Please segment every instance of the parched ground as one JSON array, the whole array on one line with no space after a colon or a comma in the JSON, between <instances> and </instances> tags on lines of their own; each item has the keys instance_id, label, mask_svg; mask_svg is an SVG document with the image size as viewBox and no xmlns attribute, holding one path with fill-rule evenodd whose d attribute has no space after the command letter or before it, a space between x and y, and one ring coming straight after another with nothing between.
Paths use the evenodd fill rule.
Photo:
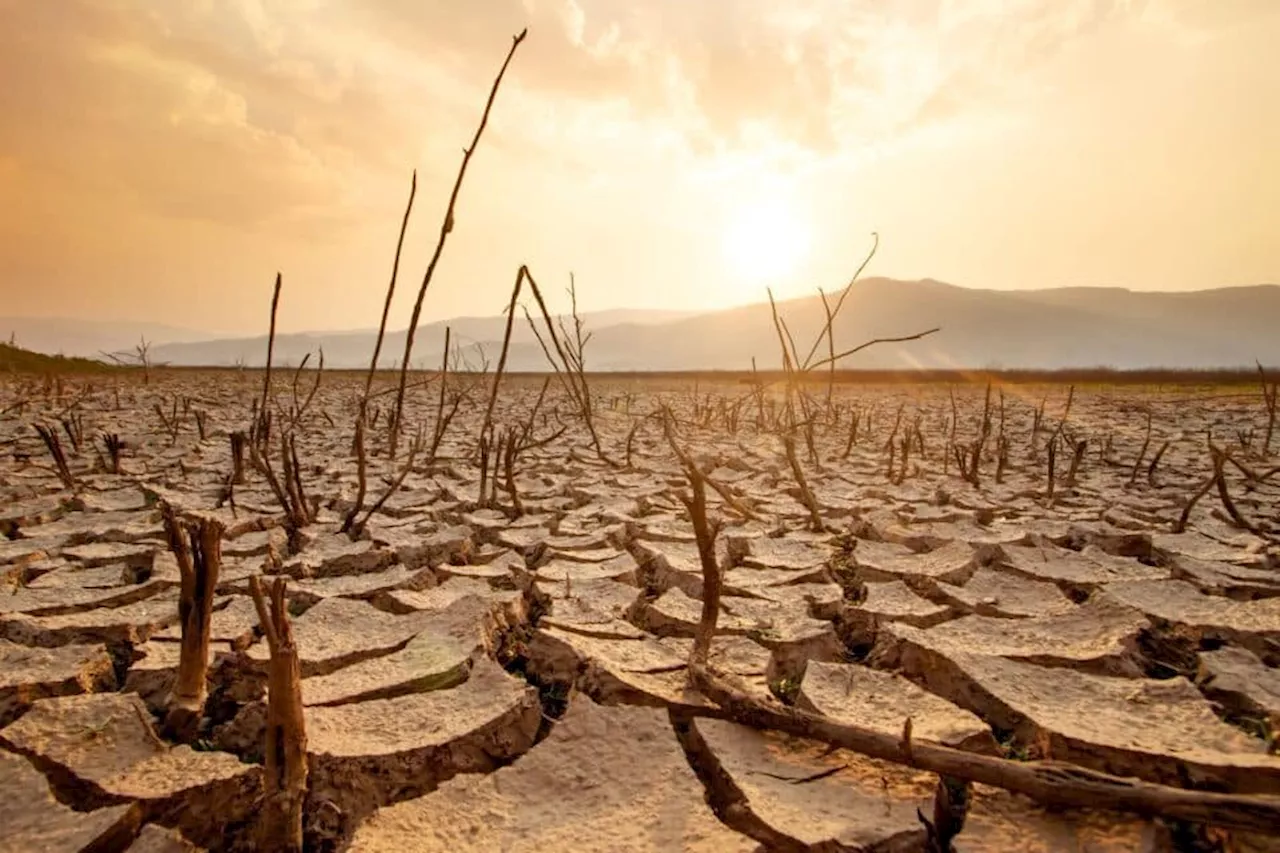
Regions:
<instances>
[{"instance_id":1,"label":"parched ground","mask_svg":"<svg viewBox=\"0 0 1280 853\"><path fill-rule=\"evenodd\" d=\"M594 379L592 433L556 380L508 379L496 400L488 457L503 436L515 436L511 464L481 472L488 378L413 376L396 457L387 457L388 380L375 382L366 435L368 521L355 539L339 531L359 489L352 431L364 378L327 374L308 403L315 372L276 374L270 465L282 476L278 436L293 433L303 497L316 519L291 536L268 480L245 459L245 483L231 485L231 434L249 429L262 373L222 372L9 381L0 396L0 851L249 850L260 805L267 652L248 587L254 574L283 575L300 659L310 778L305 825L308 849L367 851L922 851L937 777L823 745L672 711L709 703L687 686L686 661L702 607L702 571L690 518L679 496L689 485L655 413L670 405L679 442L718 486L707 492L724 590L710 662L749 691L843 722L898 735L910 718L914 740L1022 760L1051 758L1166 785L1280 795L1280 549L1280 434L1267 451L1261 394L1220 389L1099 387L1068 389L1015 386L992 394L985 436L982 388L910 387L812 387L789 453L775 427L785 396L748 385ZM1054 810L978 785L956 851L1280 850L1280 842L1112 813ZM179 659L178 570L160 520L159 503L220 518L226 528L212 627L209 697L199 739L179 747L158 734ZM49 425L68 464L64 476L33 424ZM1221 454L1222 479L1183 512L1215 470L1210 444ZM118 473L103 434L119 438Z\"/></svg>"}]
</instances>

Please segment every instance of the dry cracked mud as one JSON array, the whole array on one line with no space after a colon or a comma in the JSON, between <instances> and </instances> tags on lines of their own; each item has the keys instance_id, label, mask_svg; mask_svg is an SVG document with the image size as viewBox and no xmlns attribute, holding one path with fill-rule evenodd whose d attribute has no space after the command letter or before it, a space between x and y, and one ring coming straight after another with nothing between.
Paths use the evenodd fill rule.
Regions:
<instances>
[{"instance_id":1,"label":"dry cracked mud","mask_svg":"<svg viewBox=\"0 0 1280 853\"><path fill-rule=\"evenodd\" d=\"M282 576L300 663L309 778L303 823L309 851L921 851L937 776L865 756L700 715L712 704L689 685L689 655L702 611L703 567L682 493L688 484L653 412L660 401L674 407L680 440L714 481L708 513L723 525L713 553L724 586L709 663L749 695L896 737L908 723L915 741L1022 760L1048 758L1181 787L1280 794L1280 550L1280 481L1260 444L1258 403L1199 390L1078 389L1064 428L1059 426L1065 388L1008 388L1001 424L1008 458L1001 464L995 435L980 448L979 477L964 479L948 441L973 442L981 427L982 389L959 389L955 429L946 387L839 387L796 444L801 486L780 439L763 424L782 403L781 393L745 385L600 378L592 383L596 443L558 384L509 377L496 399L492 424L530 430L509 478L481 468L478 441L490 380L454 374L444 399L460 403L436 439L438 375L406 398L408 422L426 424L427 444L401 479L409 436L393 460L386 452L387 395L377 396L368 437L365 508L387 494L353 538L340 528L360 489L350 430L363 379L326 373L310 408L301 407L286 374L273 391L277 428L293 420L300 480L315 520L294 531L262 472L245 459L244 481L229 487L232 433L247 430L261 387L261 373L157 371L151 380L11 380L2 390L0 428L0 850L103 851L251 850L262 788L269 652L249 590L253 576ZM1054 809L978 784L955 851L1175 851L1186 828L1117 812ZM197 738L189 747L166 741L161 724L180 660L179 575L157 503L219 519L225 528L211 624L207 698ZM1214 470L1202 436L1209 428L1241 464L1227 470L1235 516L1212 490L1183 515L1188 499ZM59 423L68 476L62 478L32 423ZM1235 833L1229 850L1280 850L1280 841ZM1063 441L1050 490L1045 442ZM120 437L117 469L100 434Z\"/></svg>"}]
</instances>

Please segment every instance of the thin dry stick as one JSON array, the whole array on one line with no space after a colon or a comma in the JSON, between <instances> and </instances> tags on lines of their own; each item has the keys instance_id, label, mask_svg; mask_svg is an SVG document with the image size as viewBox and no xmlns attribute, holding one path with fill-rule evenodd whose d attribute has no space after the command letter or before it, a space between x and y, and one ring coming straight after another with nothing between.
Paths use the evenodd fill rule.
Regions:
<instances>
[{"instance_id":1,"label":"thin dry stick","mask_svg":"<svg viewBox=\"0 0 1280 853\"><path fill-rule=\"evenodd\" d=\"M411 444L410 451L403 468L397 477L382 495L367 511L364 517L352 528L351 535L353 539L360 537L373 515L381 509L394 493L398 491L412 469L415 460L425 444L423 431L420 427Z\"/></svg>"},{"instance_id":2,"label":"thin dry stick","mask_svg":"<svg viewBox=\"0 0 1280 853\"><path fill-rule=\"evenodd\" d=\"M873 241L869 251L844 288L834 308L827 314L827 322L823 331L814 342L805 360L803 367L807 371L811 366L811 362L824 335L828 340L830 352L830 358L832 365L837 360L834 353L833 332L834 319L838 316L850 291L878 250L879 238L877 232L872 232L871 236Z\"/></svg>"},{"instance_id":3,"label":"thin dry stick","mask_svg":"<svg viewBox=\"0 0 1280 853\"><path fill-rule=\"evenodd\" d=\"M320 347L315 380L305 398L299 404L298 395L298 383L302 370L309 359L310 353L307 353L295 374L292 388L293 400L293 406L289 416L289 429L291 430L299 425L312 404L322 382L325 360L323 347Z\"/></svg>"},{"instance_id":4,"label":"thin dry stick","mask_svg":"<svg viewBox=\"0 0 1280 853\"><path fill-rule=\"evenodd\" d=\"M509 429L504 457L504 466L507 489L509 493L512 505L512 510L514 517L519 518L524 515L524 508L519 496L515 475L515 467L520 448L518 437L514 429Z\"/></svg>"},{"instance_id":5,"label":"thin dry stick","mask_svg":"<svg viewBox=\"0 0 1280 853\"><path fill-rule=\"evenodd\" d=\"M1131 471L1128 481L1128 485L1132 486L1136 481L1137 476L1149 448L1152 435L1152 412L1149 407L1146 412L1146 427L1144 440L1139 453Z\"/></svg>"},{"instance_id":6,"label":"thin dry stick","mask_svg":"<svg viewBox=\"0 0 1280 853\"><path fill-rule=\"evenodd\" d=\"M1155 485L1155 475L1157 467L1164 454L1171 445L1171 441L1166 440L1162 444L1153 457L1147 469L1147 479L1149 484Z\"/></svg>"},{"instance_id":7,"label":"thin dry stick","mask_svg":"<svg viewBox=\"0 0 1280 853\"><path fill-rule=\"evenodd\" d=\"M796 453L794 437L789 433L783 433L783 439L785 453L794 477L797 481L801 502L809 512L811 529L815 532L822 532L825 528L816 499L811 491Z\"/></svg>"},{"instance_id":8,"label":"thin dry stick","mask_svg":"<svg viewBox=\"0 0 1280 853\"><path fill-rule=\"evenodd\" d=\"M982 454L991 432L991 385L989 381L986 386L983 410L979 435L972 448L968 469L968 481L976 487L980 486L980 470Z\"/></svg>"},{"instance_id":9,"label":"thin dry stick","mask_svg":"<svg viewBox=\"0 0 1280 853\"><path fill-rule=\"evenodd\" d=\"M76 488L76 481L70 470L60 439L56 431L42 424L37 424L33 427L46 446L54 461L58 476L65 488L72 489Z\"/></svg>"},{"instance_id":10,"label":"thin dry stick","mask_svg":"<svg viewBox=\"0 0 1280 853\"><path fill-rule=\"evenodd\" d=\"M110 474L121 474L121 452L124 446L124 444L117 433L104 433L101 437L108 454Z\"/></svg>"},{"instance_id":11,"label":"thin dry stick","mask_svg":"<svg viewBox=\"0 0 1280 853\"><path fill-rule=\"evenodd\" d=\"M1268 419L1262 450L1264 456L1269 455L1277 417L1278 399L1280 395L1280 383L1272 382L1268 387L1268 377L1259 360L1257 366L1261 382L1264 405L1267 411Z\"/></svg>"},{"instance_id":12,"label":"thin dry stick","mask_svg":"<svg viewBox=\"0 0 1280 853\"><path fill-rule=\"evenodd\" d=\"M572 351L573 342L567 339L562 344L536 281L526 266L522 270L540 311L549 338L556 351L556 358L552 357L551 352L526 308L524 313L527 321L555 374L577 407L591 438L592 446L600 460L613 467L621 467L606 455L595 426L589 388L582 364L581 345L586 342L580 339L578 352L575 356Z\"/></svg>"},{"instance_id":13,"label":"thin dry stick","mask_svg":"<svg viewBox=\"0 0 1280 853\"><path fill-rule=\"evenodd\" d=\"M522 266L517 273L508 308L503 340L499 358L495 371L491 391L480 431L481 436L486 434L491 423L493 412L506 365L513 328L515 310L526 268Z\"/></svg>"},{"instance_id":14,"label":"thin dry stick","mask_svg":"<svg viewBox=\"0 0 1280 853\"><path fill-rule=\"evenodd\" d=\"M826 398L826 404L829 417L830 415L835 379L836 362L834 358L835 352L834 337L832 333L832 327L834 320L834 314L824 291L820 287L819 292L826 317L825 327L830 361L828 375Z\"/></svg>"},{"instance_id":15,"label":"thin dry stick","mask_svg":"<svg viewBox=\"0 0 1280 853\"><path fill-rule=\"evenodd\" d=\"M872 339L850 349L841 352L828 358L814 363L805 369L806 372L819 368L831 362L837 362L872 346L885 343L895 343L912 341L921 339L940 331L942 327L936 327L925 331L907 336Z\"/></svg>"},{"instance_id":16,"label":"thin dry stick","mask_svg":"<svg viewBox=\"0 0 1280 853\"><path fill-rule=\"evenodd\" d=\"M357 461L357 494L351 508L345 516L340 532L349 533L362 506L367 492L367 457L364 438L365 434L364 417L358 416L356 420L354 440L354 450Z\"/></svg>"},{"instance_id":17,"label":"thin dry stick","mask_svg":"<svg viewBox=\"0 0 1280 853\"><path fill-rule=\"evenodd\" d=\"M264 740L264 798L260 819L258 849L272 853L301 853L303 846L302 826L308 774L305 722L302 700L300 663L285 603L286 581L282 578L275 579L268 589L269 601L264 594L261 577L255 575L250 578L250 588L261 627L269 648L267 725Z\"/></svg>"},{"instance_id":18,"label":"thin dry stick","mask_svg":"<svg viewBox=\"0 0 1280 853\"><path fill-rule=\"evenodd\" d=\"M785 379L785 394L784 401L786 410L788 414L788 426L794 426L794 411L792 403L795 385L793 375L795 364L793 352L788 346L788 338L778 313L776 304L771 289L766 289L770 304L772 317L782 356L782 363Z\"/></svg>"},{"instance_id":19,"label":"thin dry stick","mask_svg":"<svg viewBox=\"0 0 1280 853\"><path fill-rule=\"evenodd\" d=\"M718 619L722 583L715 553L715 541L720 527L708 521L705 488L705 476L689 455L676 443L671 424L671 413L667 410L664 414L664 428L668 441L681 461L692 492L691 496L682 492L677 495L688 511L695 534L703 577L702 609L691 652L691 662L702 664L707 662Z\"/></svg>"},{"instance_id":20,"label":"thin dry stick","mask_svg":"<svg viewBox=\"0 0 1280 853\"><path fill-rule=\"evenodd\" d=\"M442 222L436 244L419 289L407 331L405 348L401 367L396 401L392 416L392 456L394 456L394 445L402 425L403 405L405 389L414 340L425 296L443 251L446 240L454 226L456 205L467 169L488 122L489 115L501 83L514 54L527 35L527 28L513 38L511 47L493 83L478 126L469 147L464 149L464 155L449 200L445 216Z\"/></svg>"},{"instance_id":21,"label":"thin dry stick","mask_svg":"<svg viewBox=\"0 0 1280 853\"><path fill-rule=\"evenodd\" d=\"M1225 509L1232 520L1237 526L1257 535L1266 536L1266 532L1245 518L1236 506L1229 493L1224 470L1220 462L1215 461L1215 466L1218 470L1216 481L1218 495ZM1235 461L1221 451L1214 451L1216 457L1220 457L1225 461Z\"/></svg>"},{"instance_id":22,"label":"thin dry stick","mask_svg":"<svg viewBox=\"0 0 1280 853\"><path fill-rule=\"evenodd\" d=\"M271 307L268 346L262 393L258 410L258 419L251 431L251 436L257 444L264 442L268 428L267 415L276 330L276 324L279 300L282 287L282 273L277 272L274 285Z\"/></svg>"},{"instance_id":23,"label":"thin dry stick","mask_svg":"<svg viewBox=\"0 0 1280 853\"><path fill-rule=\"evenodd\" d=\"M433 429L433 438L429 458L434 460L451 418L445 419L445 403L449 377L449 359L451 335L451 327L446 325L440 376L441 383L435 422ZM461 396L455 398L455 411L457 402Z\"/></svg>"},{"instance_id":24,"label":"thin dry stick","mask_svg":"<svg viewBox=\"0 0 1280 853\"><path fill-rule=\"evenodd\" d=\"M954 390L954 386L948 384L948 390L951 409L950 435L948 441L948 449L943 455L943 474L948 473L949 465L949 457L953 455L957 445L956 441L958 430L958 413Z\"/></svg>"},{"instance_id":25,"label":"thin dry stick","mask_svg":"<svg viewBox=\"0 0 1280 853\"><path fill-rule=\"evenodd\" d=\"M1071 411L1074 398L1074 383L1069 388L1063 414L1053 434L1053 440L1061 436L1067 424Z\"/></svg>"},{"instance_id":26,"label":"thin dry stick","mask_svg":"<svg viewBox=\"0 0 1280 853\"><path fill-rule=\"evenodd\" d=\"M248 439L244 432L232 431L229 437L232 460L232 470L229 481L233 485L243 485L245 481L244 470L244 452Z\"/></svg>"},{"instance_id":27,"label":"thin dry stick","mask_svg":"<svg viewBox=\"0 0 1280 853\"><path fill-rule=\"evenodd\" d=\"M999 393L999 429L997 441L997 467L995 478L997 484L1003 484L1004 475L1008 462L1008 441L1005 431L1005 396L1002 389Z\"/></svg>"},{"instance_id":28,"label":"thin dry stick","mask_svg":"<svg viewBox=\"0 0 1280 853\"><path fill-rule=\"evenodd\" d=\"M1172 528L1172 533L1181 533L1185 531L1191 512L1200 499L1204 497L1215 484L1222 473L1222 462L1221 458L1214 458L1214 471L1206 481L1197 490L1188 501L1179 517L1175 522Z\"/></svg>"},{"instance_id":29,"label":"thin dry stick","mask_svg":"<svg viewBox=\"0 0 1280 853\"><path fill-rule=\"evenodd\" d=\"M358 420L363 421L367 414L368 402L373 381L384 340L387 323L395 289L405 235L416 195L416 169L412 172L411 189L404 213L396 245L392 269L382 312L379 329L366 378L363 392L360 401Z\"/></svg>"},{"instance_id":30,"label":"thin dry stick","mask_svg":"<svg viewBox=\"0 0 1280 853\"><path fill-rule=\"evenodd\" d=\"M766 520L744 503L725 486L698 468L702 481L716 491L730 509L750 520L761 521ZM676 443L672 424L673 416L668 408L663 407L657 414L663 418L664 433L673 450L686 469L697 467L687 452ZM647 417L634 425L630 434L634 435L636 429Z\"/></svg>"}]
</instances>

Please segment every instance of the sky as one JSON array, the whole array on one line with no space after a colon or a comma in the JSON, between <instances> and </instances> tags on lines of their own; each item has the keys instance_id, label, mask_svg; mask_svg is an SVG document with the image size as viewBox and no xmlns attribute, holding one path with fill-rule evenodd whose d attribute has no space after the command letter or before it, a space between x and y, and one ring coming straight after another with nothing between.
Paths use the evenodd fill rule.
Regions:
<instances>
[{"instance_id":1,"label":"sky","mask_svg":"<svg viewBox=\"0 0 1280 853\"><path fill-rule=\"evenodd\" d=\"M406 326L461 158L513 36L526 27L462 187L451 235L423 306L423 320L500 313L522 263L560 306L572 271L583 311L619 307L709 309L843 286L878 232L881 245L866 274L1001 289L1079 285L1174 290L1280 281L1280 77L1271 51L1280 43L1280 2L1273 0L531 0L0 0L0 296L6 314L153 321L236 335L264 332L275 273L284 275L278 328L286 331L376 328L413 170L418 182L391 325Z\"/></svg>"}]
</instances>

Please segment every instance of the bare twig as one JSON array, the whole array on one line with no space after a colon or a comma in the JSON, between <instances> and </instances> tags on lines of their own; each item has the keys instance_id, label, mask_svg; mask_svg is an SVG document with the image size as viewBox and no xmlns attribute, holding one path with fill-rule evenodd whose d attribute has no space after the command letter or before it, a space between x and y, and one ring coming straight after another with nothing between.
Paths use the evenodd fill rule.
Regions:
<instances>
[{"instance_id":1,"label":"bare twig","mask_svg":"<svg viewBox=\"0 0 1280 853\"><path fill-rule=\"evenodd\" d=\"M398 436L402 426L404 395L415 336L425 296L443 251L448 235L452 232L455 222L455 210L467 169L488 122L489 115L505 73L516 51L527 35L526 29L513 38L511 47L493 83L478 126L469 147L465 148L462 161L450 196L444 219L441 224L435 248L428 264L416 298L406 335L405 348L401 365L397 395L392 415L391 435L393 443ZM393 444L390 449L393 457L395 448Z\"/></svg>"},{"instance_id":2,"label":"bare twig","mask_svg":"<svg viewBox=\"0 0 1280 853\"><path fill-rule=\"evenodd\" d=\"M274 284L271 308L268 346L262 392L258 408L257 418L251 428L250 437L254 443L265 447L269 432L268 403L269 399L278 307L282 284L282 274L277 272Z\"/></svg>"},{"instance_id":3,"label":"bare twig","mask_svg":"<svg viewBox=\"0 0 1280 853\"><path fill-rule=\"evenodd\" d=\"M361 396L357 419L361 422L365 421L372 384L385 337L385 333L396 284L405 235L416 195L416 169L412 172L411 189L403 216L394 254L393 265L388 285L378 332L365 381L364 389Z\"/></svg>"},{"instance_id":4,"label":"bare twig","mask_svg":"<svg viewBox=\"0 0 1280 853\"><path fill-rule=\"evenodd\" d=\"M668 410L663 420L666 437L676 455L680 459L691 488L691 496L682 492L677 495L688 511L695 535L703 577L702 609L691 652L691 663L706 664L718 619L722 582L715 552L715 541L719 531L719 524L708 521L705 488L705 476L686 451L677 444L671 424L672 418Z\"/></svg>"}]
</instances>

